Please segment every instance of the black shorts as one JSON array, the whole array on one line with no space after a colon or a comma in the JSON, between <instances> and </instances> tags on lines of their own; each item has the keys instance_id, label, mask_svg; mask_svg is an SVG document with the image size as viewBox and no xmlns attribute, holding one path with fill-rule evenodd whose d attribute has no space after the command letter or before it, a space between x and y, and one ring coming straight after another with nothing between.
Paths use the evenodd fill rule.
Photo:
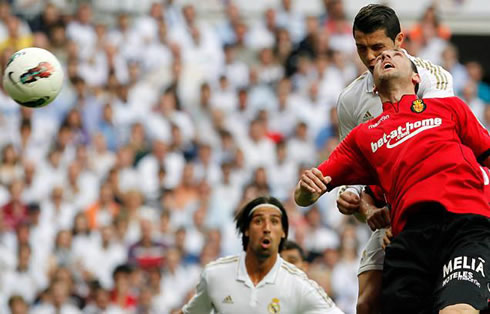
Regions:
<instances>
[{"instance_id":1,"label":"black shorts","mask_svg":"<svg viewBox=\"0 0 490 314\"><path fill-rule=\"evenodd\" d=\"M437 313L446 306L457 304L468 304L479 310L489 309L490 297L490 219L483 216L471 214L456 214L448 212L438 204L431 204L422 208L418 212L411 214L403 231L393 239L392 243L387 247L383 273L382 298L382 314L422 313L427 314Z\"/></svg>"}]
</instances>

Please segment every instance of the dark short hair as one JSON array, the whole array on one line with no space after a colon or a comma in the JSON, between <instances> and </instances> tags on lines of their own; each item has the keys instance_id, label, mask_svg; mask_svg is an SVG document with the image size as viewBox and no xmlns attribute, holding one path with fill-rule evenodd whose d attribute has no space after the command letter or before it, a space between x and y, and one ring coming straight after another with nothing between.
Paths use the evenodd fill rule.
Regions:
<instances>
[{"instance_id":1,"label":"dark short hair","mask_svg":"<svg viewBox=\"0 0 490 314\"><path fill-rule=\"evenodd\" d=\"M303 262L304 261L306 260L306 256L304 251L302 247L300 246L295 242L291 240L286 240L285 242L282 250L284 251L291 250L297 250Z\"/></svg>"},{"instance_id":2,"label":"dark short hair","mask_svg":"<svg viewBox=\"0 0 490 314\"><path fill-rule=\"evenodd\" d=\"M353 29L353 34L357 30L363 33L368 34L372 33L380 29L384 29L386 36L395 41L396 36L401 32L400 22L394 10L387 6L378 4L370 4L360 9L354 20Z\"/></svg>"},{"instance_id":3,"label":"dark short hair","mask_svg":"<svg viewBox=\"0 0 490 314\"><path fill-rule=\"evenodd\" d=\"M271 204L278 207L282 213L281 218L282 227L285 234L285 236L280 242L279 247L279 251L281 251L286 240L287 239L289 226L287 213L284 207L281 202L277 199L271 196L262 196L254 199L249 202L236 214L235 219L237 232L242 235L242 246L244 251L246 251L249 241L249 237L245 235L245 233L249 226L252 218L250 215L251 210L257 206L263 204Z\"/></svg>"},{"instance_id":4,"label":"dark short hair","mask_svg":"<svg viewBox=\"0 0 490 314\"><path fill-rule=\"evenodd\" d=\"M115 279L118 274L121 274L130 275L132 271L132 267L128 264L123 264L119 265L114 269L112 274L112 278Z\"/></svg>"}]
</instances>

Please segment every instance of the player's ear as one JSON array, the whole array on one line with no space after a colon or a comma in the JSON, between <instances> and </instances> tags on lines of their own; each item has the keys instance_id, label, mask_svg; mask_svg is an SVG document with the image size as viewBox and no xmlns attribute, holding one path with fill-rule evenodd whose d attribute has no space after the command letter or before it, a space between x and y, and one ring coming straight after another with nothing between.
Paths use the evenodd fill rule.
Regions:
<instances>
[{"instance_id":1,"label":"player's ear","mask_svg":"<svg viewBox=\"0 0 490 314\"><path fill-rule=\"evenodd\" d=\"M420 75L417 73L413 73L412 76L412 82L414 85L414 86L419 84L421 81Z\"/></svg>"},{"instance_id":2,"label":"player's ear","mask_svg":"<svg viewBox=\"0 0 490 314\"><path fill-rule=\"evenodd\" d=\"M373 91L374 94L378 94L378 90L377 86L374 86Z\"/></svg>"},{"instance_id":3,"label":"player's ear","mask_svg":"<svg viewBox=\"0 0 490 314\"><path fill-rule=\"evenodd\" d=\"M403 32L400 32L395 38L395 48L401 48L402 45L405 38L405 36Z\"/></svg>"}]
</instances>

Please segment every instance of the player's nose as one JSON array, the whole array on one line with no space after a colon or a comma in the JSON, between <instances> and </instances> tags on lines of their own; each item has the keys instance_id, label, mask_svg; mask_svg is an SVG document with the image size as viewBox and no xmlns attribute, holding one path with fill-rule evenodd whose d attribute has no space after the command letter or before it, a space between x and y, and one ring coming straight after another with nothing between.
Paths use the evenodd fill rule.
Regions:
<instances>
[{"instance_id":1,"label":"player's nose","mask_svg":"<svg viewBox=\"0 0 490 314\"><path fill-rule=\"evenodd\" d=\"M264 224L263 225L263 230L265 233L269 233L271 230L271 222L267 220L266 220Z\"/></svg>"}]
</instances>

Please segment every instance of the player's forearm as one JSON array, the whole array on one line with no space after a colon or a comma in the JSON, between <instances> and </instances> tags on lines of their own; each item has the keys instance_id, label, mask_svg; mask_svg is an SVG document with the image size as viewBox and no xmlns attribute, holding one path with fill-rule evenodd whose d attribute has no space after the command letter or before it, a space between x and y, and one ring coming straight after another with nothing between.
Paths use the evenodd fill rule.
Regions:
<instances>
[{"instance_id":1,"label":"player's forearm","mask_svg":"<svg viewBox=\"0 0 490 314\"><path fill-rule=\"evenodd\" d=\"M319 194L311 192L301 188L300 184L298 183L297 187L296 187L294 195L296 204L304 207L309 206L316 202L320 196Z\"/></svg>"},{"instance_id":2,"label":"player's forearm","mask_svg":"<svg viewBox=\"0 0 490 314\"><path fill-rule=\"evenodd\" d=\"M368 193L362 192L360 196L361 200L360 202L359 211L353 214L360 222L366 222L367 220L368 215L369 211L376 208L374 198L370 195Z\"/></svg>"},{"instance_id":3,"label":"player's forearm","mask_svg":"<svg viewBox=\"0 0 490 314\"><path fill-rule=\"evenodd\" d=\"M361 193L361 204L359 208L359 215L364 218L364 221L366 219L369 209L375 207L375 201L373 197L367 193Z\"/></svg>"}]
</instances>

